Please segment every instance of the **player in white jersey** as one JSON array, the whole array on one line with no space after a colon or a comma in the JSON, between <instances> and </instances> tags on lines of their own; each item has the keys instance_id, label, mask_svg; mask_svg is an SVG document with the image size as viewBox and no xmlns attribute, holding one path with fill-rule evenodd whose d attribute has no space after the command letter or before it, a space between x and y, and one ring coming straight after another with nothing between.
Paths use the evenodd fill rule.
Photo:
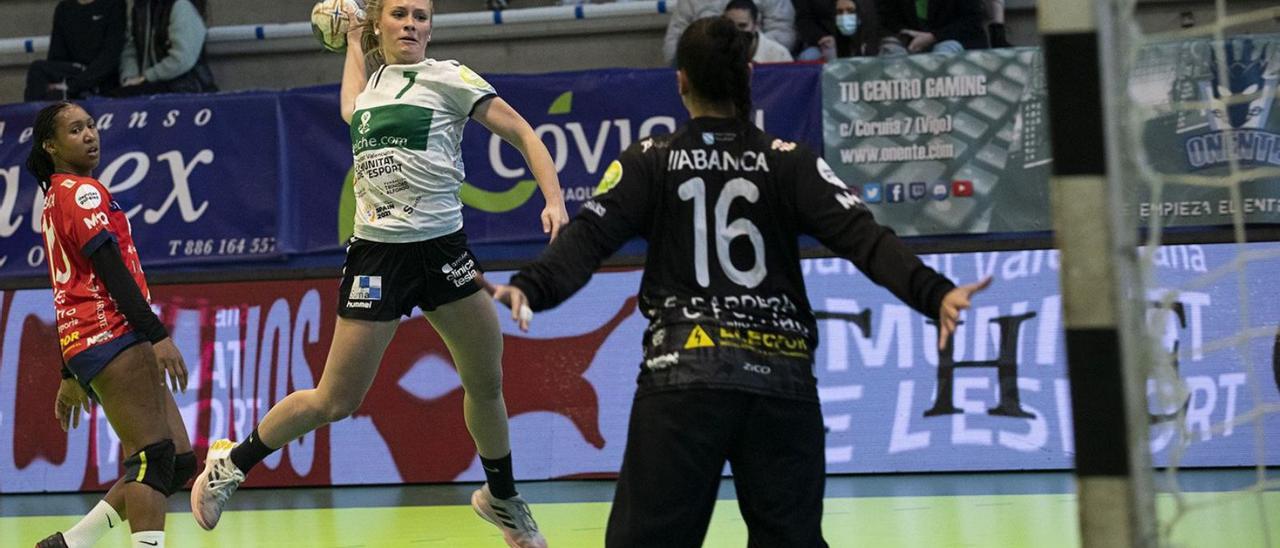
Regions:
<instances>
[{"instance_id":1,"label":"player in white jersey","mask_svg":"<svg viewBox=\"0 0 1280 548\"><path fill-rule=\"evenodd\" d=\"M208 530L215 526L227 501L252 467L283 445L328 423L352 415L363 399L402 317L418 306L448 345L465 391L464 414L488 481L471 496L475 512L501 530L509 546L546 546L525 502L517 494L513 481L506 409L501 390L501 333L495 309L481 286L480 267L467 246L462 227L460 188L463 178L460 144L467 119L475 119L521 151L548 204L541 215L544 230L553 238L568 219L551 155L527 122L478 75L460 63L426 58L433 11L432 0L372 0L366 4L367 23L356 21L353 13L341 91L342 116L350 125L355 167L356 224L343 271L335 333L323 374L316 389L295 391L273 407L242 444L219 439L210 448L205 469L193 485L192 506L197 523ZM371 74L365 74L369 65L381 65Z\"/></svg>"}]
</instances>

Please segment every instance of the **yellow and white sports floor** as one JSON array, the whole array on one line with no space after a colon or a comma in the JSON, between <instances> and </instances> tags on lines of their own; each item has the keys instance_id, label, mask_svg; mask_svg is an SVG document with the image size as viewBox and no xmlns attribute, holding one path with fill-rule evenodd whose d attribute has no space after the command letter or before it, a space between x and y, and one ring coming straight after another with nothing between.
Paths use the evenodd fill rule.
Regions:
<instances>
[{"instance_id":1,"label":"yellow and white sports floor","mask_svg":"<svg viewBox=\"0 0 1280 548\"><path fill-rule=\"evenodd\" d=\"M1073 479L1065 473L1011 473L1007 474L950 474L829 477L823 524L825 537L832 547L1010 547L1063 548L1079 546ZM473 484L242 490L235 497L215 532L202 532L187 512L187 491L173 497L166 531L169 547L504 547L497 530L473 514L468 503ZM1186 471L1179 478L1188 510L1171 530L1172 546L1213 548L1280 547L1280 491L1255 492L1237 491L1257 481L1254 470ZM614 482L586 480L527 483L519 485L552 547L602 547ZM45 495L0 496L0 547L27 547L54 531L67 528L95 503L96 495ZM746 529L737 510L730 481L725 481L706 541L706 547L745 547ZM1157 502L1163 522L1175 514L1177 503L1172 495L1161 495ZM98 544L105 547L128 547L128 532L118 529Z\"/></svg>"}]
</instances>

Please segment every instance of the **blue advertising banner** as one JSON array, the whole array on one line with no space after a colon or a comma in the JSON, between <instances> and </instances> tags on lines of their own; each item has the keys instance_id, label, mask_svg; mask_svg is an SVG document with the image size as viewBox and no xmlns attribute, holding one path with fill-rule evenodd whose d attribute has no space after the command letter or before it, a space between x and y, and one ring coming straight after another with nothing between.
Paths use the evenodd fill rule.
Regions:
<instances>
[{"instance_id":1,"label":"blue advertising banner","mask_svg":"<svg viewBox=\"0 0 1280 548\"><path fill-rule=\"evenodd\" d=\"M110 101L91 101L84 104L96 119L102 142L102 159L96 175L129 214L140 255L147 264L189 264L213 261L279 259L284 250L280 247L282 178L278 157L283 147L277 124L261 122L277 120L277 104L272 94L250 93L192 97L167 97ZM0 108L0 256L0 276L39 275L46 272L39 215L44 200L24 165L32 144L32 124L41 104L21 104Z\"/></svg>"},{"instance_id":2,"label":"blue advertising banner","mask_svg":"<svg viewBox=\"0 0 1280 548\"><path fill-rule=\"evenodd\" d=\"M352 159L348 131L339 114L337 85L284 91L87 101L83 105L99 120L104 156L97 175L130 211L142 260L147 267L206 265L229 270L289 266L291 258L337 252L351 231L355 207L350 184ZM687 120L672 70L610 70L534 75L489 75L488 80L528 120L552 154L571 214L590 196L605 166L630 144L648 135L668 133ZM467 234L473 245L544 242L538 217L544 203L519 153L477 123L469 125L462 145L468 180L462 191ZM31 146L31 126L40 104L0 106L0 270L0 277L44 275L45 269L38 228L39 196L33 179L22 166ZM783 137L821 147L821 104L818 66L761 67L754 75L756 123Z\"/></svg>"},{"instance_id":3,"label":"blue advertising banner","mask_svg":"<svg viewBox=\"0 0 1280 548\"><path fill-rule=\"evenodd\" d=\"M828 470L854 472L1028 469L1071 468L1075 453L1062 321L1058 253L1053 250L927 255L925 261L959 283L970 283L990 275L996 283L974 299L974 308L964 313L951 351L938 354L936 327L854 271L848 262L837 259L808 260L803 264L807 287L814 309L837 313L869 313L865 321L823 320L816 369L828 432ZM1151 451L1156 464L1194 467L1252 465L1260 458L1256 448L1263 445L1268 465L1280 464L1280 383L1277 377L1278 288L1268 278L1280 265L1276 244L1253 244L1246 246L1165 246L1155 253L1154 287L1148 291L1148 322L1163 334L1161 344L1171 357L1149 382ZM1241 257L1235 251L1246 253L1243 275L1215 276ZM1182 381L1157 384L1155 377ZM1185 411L1185 420L1178 422L1178 409Z\"/></svg>"}]
</instances>

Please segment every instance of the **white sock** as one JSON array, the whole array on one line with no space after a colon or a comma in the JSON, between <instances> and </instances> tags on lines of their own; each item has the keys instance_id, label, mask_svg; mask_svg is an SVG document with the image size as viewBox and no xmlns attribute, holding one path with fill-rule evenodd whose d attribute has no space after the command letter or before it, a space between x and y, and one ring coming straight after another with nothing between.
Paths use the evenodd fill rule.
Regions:
<instances>
[{"instance_id":1,"label":"white sock","mask_svg":"<svg viewBox=\"0 0 1280 548\"><path fill-rule=\"evenodd\" d=\"M165 533L162 531L145 531L132 533L132 544L133 548L163 548L165 544Z\"/></svg>"},{"instance_id":2,"label":"white sock","mask_svg":"<svg viewBox=\"0 0 1280 548\"><path fill-rule=\"evenodd\" d=\"M95 507L74 526L62 534L69 548L88 548L92 546L109 531L122 525L123 521L113 507L104 500L100 500Z\"/></svg>"}]
</instances>

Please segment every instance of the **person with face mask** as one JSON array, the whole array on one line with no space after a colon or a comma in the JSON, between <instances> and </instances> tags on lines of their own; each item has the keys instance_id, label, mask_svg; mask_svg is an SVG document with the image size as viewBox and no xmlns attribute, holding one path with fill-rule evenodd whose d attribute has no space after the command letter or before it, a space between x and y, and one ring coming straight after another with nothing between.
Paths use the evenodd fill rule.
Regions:
<instances>
[{"instance_id":1,"label":"person with face mask","mask_svg":"<svg viewBox=\"0 0 1280 548\"><path fill-rule=\"evenodd\" d=\"M755 44L752 63L786 63L794 60L788 49L768 36L761 33L761 18L758 8L753 0L731 0L726 6L724 17L732 21L739 30L750 33L754 38Z\"/></svg>"},{"instance_id":2,"label":"person with face mask","mask_svg":"<svg viewBox=\"0 0 1280 548\"><path fill-rule=\"evenodd\" d=\"M797 16L797 30L803 45L796 60L807 61L822 59L829 60L839 57L874 56L879 53L879 30L875 7L871 0L795 0Z\"/></svg>"}]
</instances>

